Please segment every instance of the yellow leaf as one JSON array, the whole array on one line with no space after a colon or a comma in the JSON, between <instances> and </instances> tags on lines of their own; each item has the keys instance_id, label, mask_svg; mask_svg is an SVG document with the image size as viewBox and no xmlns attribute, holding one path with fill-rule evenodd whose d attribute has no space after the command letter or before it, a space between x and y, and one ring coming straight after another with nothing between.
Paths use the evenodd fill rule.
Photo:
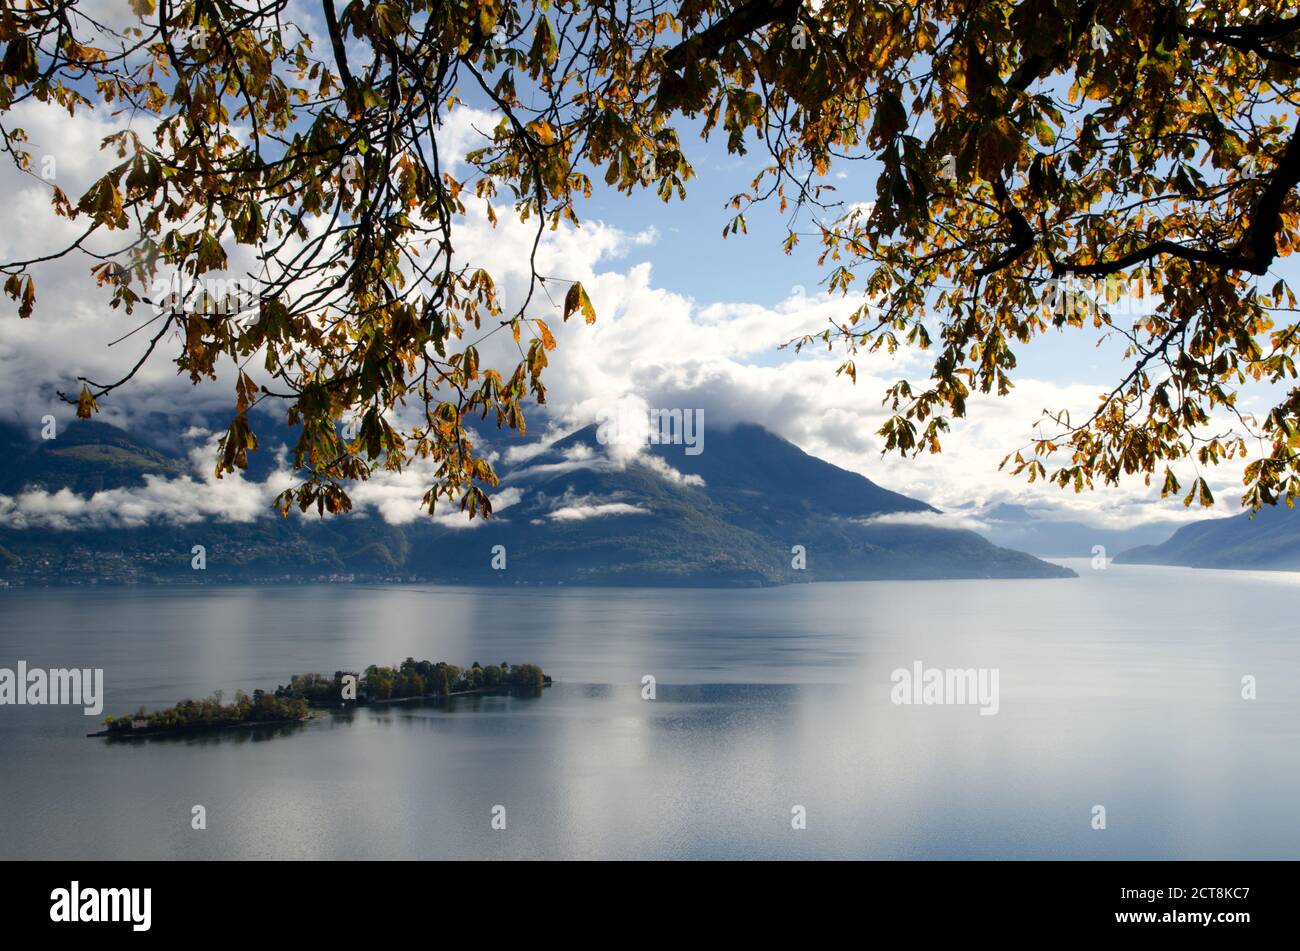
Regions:
<instances>
[{"instance_id":1,"label":"yellow leaf","mask_svg":"<svg viewBox=\"0 0 1300 951\"><path fill-rule=\"evenodd\" d=\"M574 282L566 294L563 319L567 320L573 313L581 311L587 324L595 323L596 314L593 306L585 290L580 282Z\"/></svg>"},{"instance_id":2,"label":"yellow leaf","mask_svg":"<svg viewBox=\"0 0 1300 951\"><path fill-rule=\"evenodd\" d=\"M91 418L92 412L98 412L96 401L88 386L84 385L79 397L76 417L83 419L87 419Z\"/></svg>"},{"instance_id":3,"label":"yellow leaf","mask_svg":"<svg viewBox=\"0 0 1300 951\"><path fill-rule=\"evenodd\" d=\"M533 135L536 139L544 145L552 145L556 140L554 129L549 123L542 120L536 120L529 123L527 128Z\"/></svg>"}]
</instances>

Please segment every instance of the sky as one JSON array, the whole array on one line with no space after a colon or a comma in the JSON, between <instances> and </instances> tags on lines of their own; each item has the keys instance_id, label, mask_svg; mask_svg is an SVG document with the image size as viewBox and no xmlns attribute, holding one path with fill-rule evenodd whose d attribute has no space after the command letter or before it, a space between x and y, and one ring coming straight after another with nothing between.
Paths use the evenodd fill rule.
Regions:
<instances>
[{"instance_id":1,"label":"sky","mask_svg":"<svg viewBox=\"0 0 1300 951\"><path fill-rule=\"evenodd\" d=\"M722 238L727 198L746 187L761 164L761 155L730 156L722 144L682 136L696 173L685 200L665 204L649 193L629 198L603 186L577 209L583 226L546 233L538 271L583 282L600 316L594 325L558 320L565 284L557 285L532 316L546 318L560 342L545 376L550 406L540 436L550 439L599 419L621 403L702 411L706 427L756 421L815 455L949 512L1006 501L1031 506L1048 518L1081 520L1112 527L1146 521L1205 517L1136 482L1079 494L1023 481L997 469L1002 457L1025 446L1044 408L1088 412L1121 375L1118 349L1078 331L1055 332L1020 350L1016 386L1008 398L974 396L967 420L955 421L941 454L911 459L881 456L884 389L899 377L925 378L929 357L917 351L857 358L857 384L835 374L843 354L781 349L781 343L850 313L860 301L822 293L814 241L788 256L781 251L786 219L773 204L747 213L749 234ZM113 379L140 358L139 337L108 346L142 321L110 309L84 258L72 257L37 268L37 314L21 322L7 297L0 308L0 416L37 432L46 413L75 426L53 390L76 390L75 376ZM194 488L213 489L211 457L192 450L210 445L210 414L233 409L230 380L192 387L164 356L154 359L129 387L102 402L102 418L130 431L156 412L177 418L178 450L195 459L192 485L159 485L134 497L146 514L154 503L174 517ZM75 196L112 162L98 143L125 120L104 113L69 116L52 108L26 103L11 120L27 129L38 168L50 156L58 186ZM50 212L47 185L0 166L0 258L6 260L51 250L75 230ZM492 271L509 301L523 287L532 232L502 210L495 229L474 201L455 238L459 255ZM396 522L414 518L427 474L418 467L359 493L359 503ZM249 519L285 484L284 473L266 485L235 484L229 501L194 503L193 514ZM443 133L442 152L463 155L496 120L488 111L470 105L455 111ZM870 201L876 192L872 167L856 162L827 179L846 203ZM1226 515L1241 494L1240 466L1224 466L1204 472ZM0 522L21 517L22 500L0 498ZM492 350L484 348L484 365L513 366L509 352ZM91 499L78 499L69 522L94 507Z\"/></svg>"}]
</instances>

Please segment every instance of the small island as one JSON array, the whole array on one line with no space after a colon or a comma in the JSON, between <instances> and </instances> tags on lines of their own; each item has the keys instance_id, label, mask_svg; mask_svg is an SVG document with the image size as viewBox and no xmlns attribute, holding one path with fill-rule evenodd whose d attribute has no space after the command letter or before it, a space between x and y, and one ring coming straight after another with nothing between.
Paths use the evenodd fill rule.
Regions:
<instances>
[{"instance_id":1,"label":"small island","mask_svg":"<svg viewBox=\"0 0 1300 951\"><path fill-rule=\"evenodd\" d=\"M331 679L317 673L294 675L287 686L277 687L275 697L288 700L303 700L313 707L336 707L346 705L372 705L423 699L435 700L466 694L517 691L539 691L552 682L539 666L530 664L483 666L476 662L466 669L443 662L417 661L409 657L397 667L368 666L363 674L337 670Z\"/></svg>"},{"instance_id":2,"label":"small island","mask_svg":"<svg viewBox=\"0 0 1300 951\"><path fill-rule=\"evenodd\" d=\"M251 696L242 690L236 691L234 702L226 705L221 690L202 700L186 699L168 708L148 713L143 707L133 714L105 717L104 730L86 735L93 737L134 737L293 723L312 718L311 708L337 708L395 703L419 700L444 701L460 695L513 692L536 695L553 680L534 664L482 666L477 662L465 669L445 662L417 661L409 657L397 667L368 666L363 673L337 670L331 679L319 673L294 674L287 685L278 686L273 694L257 688Z\"/></svg>"}]
</instances>

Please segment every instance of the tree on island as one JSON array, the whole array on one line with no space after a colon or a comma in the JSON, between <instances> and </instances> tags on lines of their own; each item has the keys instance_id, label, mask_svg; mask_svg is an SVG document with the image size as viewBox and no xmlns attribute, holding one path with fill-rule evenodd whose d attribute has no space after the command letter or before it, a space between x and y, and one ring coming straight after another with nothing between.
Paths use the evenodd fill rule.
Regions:
<instances>
[{"instance_id":1,"label":"tree on island","mask_svg":"<svg viewBox=\"0 0 1300 951\"><path fill-rule=\"evenodd\" d=\"M153 731L218 727L246 723L300 720L308 716L311 706L335 706L343 702L344 678L356 675L337 670L331 680L318 673L293 674L288 684L279 686L272 694L256 688L251 697L242 690L236 691L233 704L223 704L223 692L218 690L205 700L186 699L172 707L150 713L141 706L135 715L109 716L103 721L108 733L124 733L144 727ZM444 662L417 661L409 657L397 667L368 666L359 682L358 703L435 696L446 699L456 693L489 688L507 687L526 692L539 692L549 680L538 665L524 664L483 669L476 663L468 671Z\"/></svg>"},{"instance_id":2,"label":"tree on island","mask_svg":"<svg viewBox=\"0 0 1300 951\"><path fill-rule=\"evenodd\" d=\"M858 296L828 328L791 342L845 348L840 373L856 379L855 353L911 345L935 351L928 379L899 381L886 392L885 448L906 454L934 451L973 393L1008 393L1019 349L1046 332L1095 330L1126 342L1126 365L1086 419L1048 409L1036 440L1007 456L1012 471L1078 489L1136 474L1183 495L1176 468L1246 457L1244 501L1257 506L1300 493L1300 391L1295 382L1300 333L1293 291L1270 270L1296 247L1300 145L1292 104L1300 93L1300 16L1281 0L1244 4L1216 0L1028 0L973 3L876 0L694 0L690 3L490 0L307 3L318 30L309 37L284 0L248 6L225 0L131 1L137 20L114 32L71 2L29 5L0 0L0 125L9 157L41 180L14 111L32 101L131 114L134 125L104 140L119 162L81 196L48 185L52 210L84 232L66 249L41 249L4 265L4 287L25 319L37 310L39 260L84 252L115 307L159 306L154 320L141 319L141 364L161 350L195 383L234 366L234 415L220 446L219 472L242 468L258 443L247 412L265 401L282 401L290 424L302 424L293 459L305 477L277 498L281 509L349 510L346 482L426 456L440 466L424 502L448 499L483 515L497 475L466 434L475 417L523 431L525 400L545 401L542 373L555 342L544 303L555 287L563 318L597 319L582 285L532 269L526 294L505 308L492 275L454 255L454 234L473 206L515 214L538 231L574 222L596 176L624 193L648 187L666 201L684 196L699 135L723 137L730 153L762 148L771 162L752 182L738 182L723 233L742 234L754 205L768 202L792 218L785 248L818 243L830 291ZM451 156L434 133L469 95L500 113L489 146ZM238 320L197 280L222 273L234 244L257 252L250 317ZM839 171L877 179L871 208L837 206L829 181ZM67 397L86 418L136 371L119 380L85 380ZM482 338L505 330L519 343L514 367L480 364ZM1236 404L1240 386L1255 381L1278 385L1279 397L1259 418ZM163 303L149 299L154 280L179 271L193 288ZM422 408L420 422L400 432L390 420L398 403ZM1195 477L1184 501L1212 504L1205 478ZM1222 432L1209 429L1212 413L1232 420ZM1126 316L1118 311L1136 294L1144 305ZM471 169L458 179L447 171L456 158Z\"/></svg>"},{"instance_id":3,"label":"tree on island","mask_svg":"<svg viewBox=\"0 0 1300 951\"><path fill-rule=\"evenodd\" d=\"M419 661L409 657L395 668L370 664L360 676L357 699L360 703L432 696L447 697L456 693L507 687L538 690L545 685L546 677L540 666L529 664L483 668L476 663L467 670L444 662ZM287 684L276 688L275 697L297 699L316 705L336 705L343 702L343 678L350 675L338 670L331 680L316 672L293 675Z\"/></svg>"},{"instance_id":4,"label":"tree on island","mask_svg":"<svg viewBox=\"0 0 1300 951\"><path fill-rule=\"evenodd\" d=\"M207 728L247 723L300 720L309 714L309 705L306 699L273 695L257 689L251 698L243 691L237 691L233 704L223 704L222 691L217 691L205 700L186 699L172 707L148 713L142 706L136 714L105 718L104 726L111 733L129 732L137 728L136 721L144 720L144 729L165 730Z\"/></svg>"}]
</instances>

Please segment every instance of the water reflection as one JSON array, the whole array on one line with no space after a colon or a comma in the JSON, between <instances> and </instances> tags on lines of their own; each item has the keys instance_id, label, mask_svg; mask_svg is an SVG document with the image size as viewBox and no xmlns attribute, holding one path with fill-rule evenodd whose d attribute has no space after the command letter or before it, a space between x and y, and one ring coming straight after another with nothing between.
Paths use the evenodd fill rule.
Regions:
<instances>
[{"instance_id":1,"label":"water reflection","mask_svg":"<svg viewBox=\"0 0 1300 951\"><path fill-rule=\"evenodd\" d=\"M104 667L108 710L166 707L185 695L276 686L297 670L358 669L383 657L506 658L538 663L558 681L539 696L485 695L331 711L307 723L105 742L86 739L87 719L73 708L0 708L0 850L2 857L97 858L939 857L1288 858L1300 853L1293 803L1300 790L1300 640L1294 635L1294 578L1119 567L1078 579L1066 582L828 584L759 591L490 591L422 588L218 589L6 593L0 596L0 649L36 667ZM985 718L969 707L894 706L889 699L891 670L918 662L1001 670L1001 711ZM1245 672L1260 676L1260 700L1244 703L1238 686ZM1112 822L1103 835L1088 824L1095 803L1105 803ZM499 803L509 810L508 830L492 830L490 810ZM190 808L207 808L208 831L190 829ZM790 828L795 805L807 810L807 829ZM642 699L645 676L655 677L655 700Z\"/></svg>"},{"instance_id":2,"label":"water reflection","mask_svg":"<svg viewBox=\"0 0 1300 951\"><path fill-rule=\"evenodd\" d=\"M140 736L132 736L128 734L113 734L100 738L109 745L124 746L159 744L178 744L192 746L213 746L223 743L239 744L263 742L278 738L289 737L299 734L308 726L307 722L297 723L259 724L243 726L179 731L174 733L158 732Z\"/></svg>"}]
</instances>

